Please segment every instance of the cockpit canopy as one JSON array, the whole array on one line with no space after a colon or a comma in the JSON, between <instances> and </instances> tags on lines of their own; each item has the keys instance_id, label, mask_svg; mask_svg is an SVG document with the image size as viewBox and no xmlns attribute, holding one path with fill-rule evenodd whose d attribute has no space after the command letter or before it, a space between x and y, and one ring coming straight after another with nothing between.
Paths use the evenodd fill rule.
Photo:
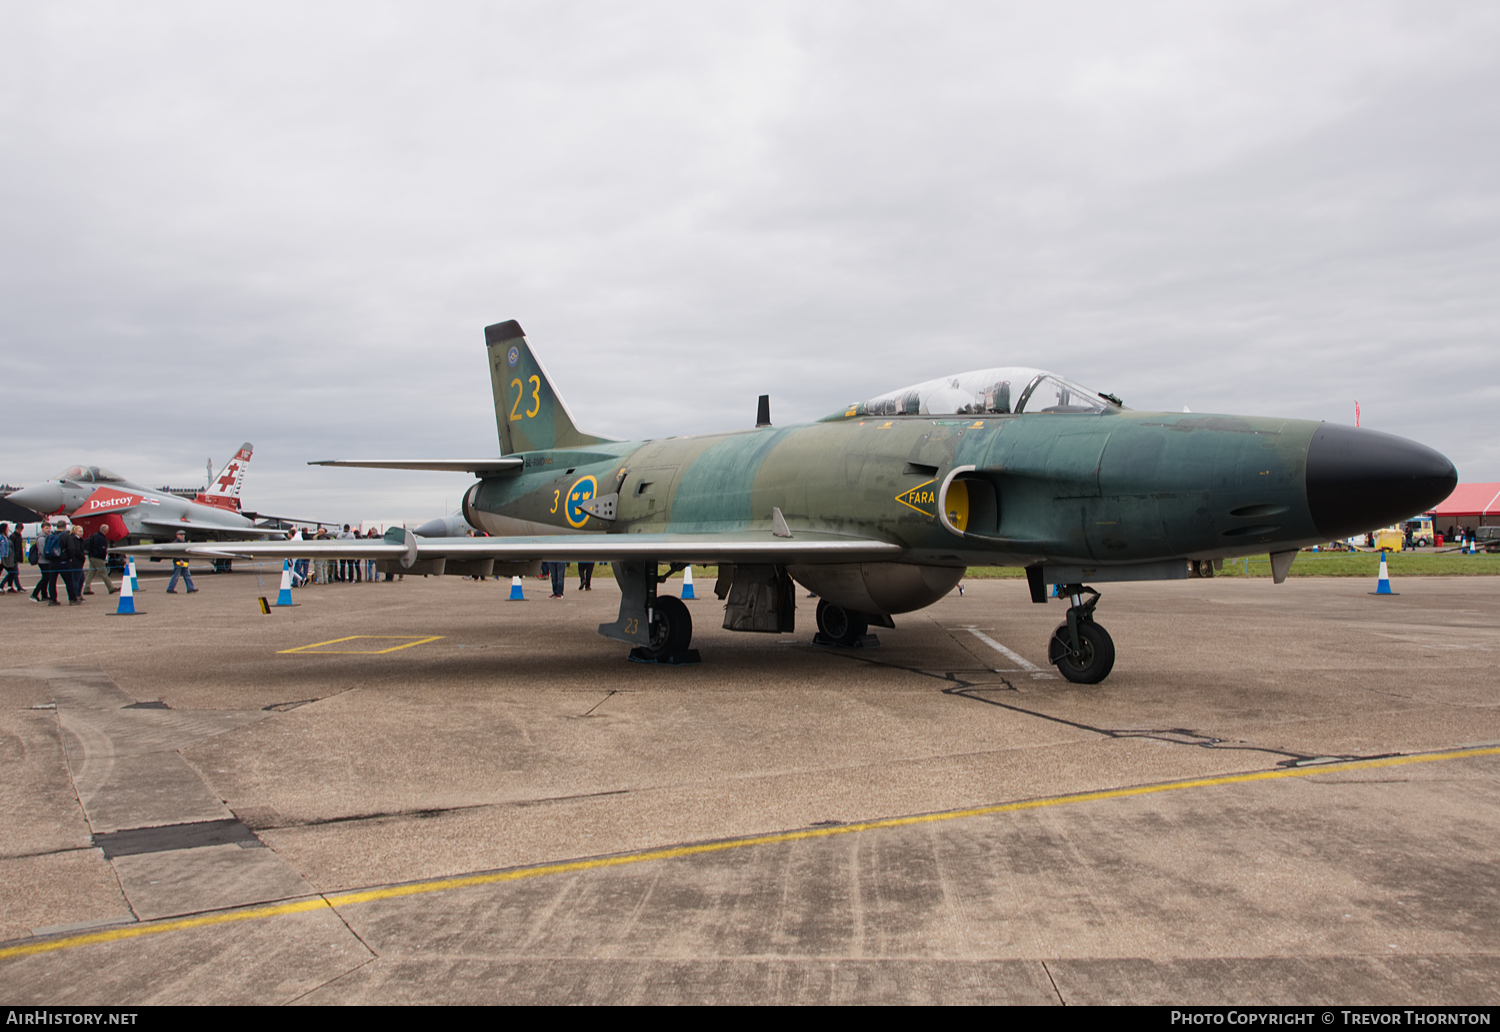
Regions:
<instances>
[{"instance_id":1,"label":"cockpit canopy","mask_svg":"<svg viewBox=\"0 0 1500 1032\"><path fill-rule=\"evenodd\" d=\"M884 394L850 407L844 416L949 415L1043 413L1096 413L1124 407L1117 398L1094 391L1038 369L1022 367L995 367L932 380Z\"/></svg>"},{"instance_id":2,"label":"cockpit canopy","mask_svg":"<svg viewBox=\"0 0 1500 1032\"><path fill-rule=\"evenodd\" d=\"M59 474L55 479L69 481L76 483L114 483L123 482L124 478L113 472L104 468L96 466L74 465Z\"/></svg>"}]
</instances>

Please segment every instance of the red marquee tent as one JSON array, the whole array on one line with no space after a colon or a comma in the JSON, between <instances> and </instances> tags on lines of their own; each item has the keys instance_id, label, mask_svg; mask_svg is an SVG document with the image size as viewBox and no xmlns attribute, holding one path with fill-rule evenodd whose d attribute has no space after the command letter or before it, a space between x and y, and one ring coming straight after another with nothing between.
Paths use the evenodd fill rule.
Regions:
<instances>
[{"instance_id":1,"label":"red marquee tent","mask_svg":"<svg viewBox=\"0 0 1500 1032\"><path fill-rule=\"evenodd\" d=\"M1459 484L1448 498L1433 509L1435 530L1441 533L1451 526L1479 526L1500 523L1500 483L1477 483L1473 484Z\"/></svg>"}]
</instances>

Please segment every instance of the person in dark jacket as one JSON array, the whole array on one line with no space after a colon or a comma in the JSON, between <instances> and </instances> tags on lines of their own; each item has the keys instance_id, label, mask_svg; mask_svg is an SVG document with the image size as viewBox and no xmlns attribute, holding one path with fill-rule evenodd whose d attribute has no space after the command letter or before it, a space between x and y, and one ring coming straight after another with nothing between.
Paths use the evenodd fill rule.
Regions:
<instances>
[{"instance_id":1,"label":"person in dark jacket","mask_svg":"<svg viewBox=\"0 0 1500 1032\"><path fill-rule=\"evenodd\" d=\"M0 593L18 593L21 589L19 585L18 574L19 564L21 560L19 525L15 534L11 534L7 524L0 522L0 535L5 538L4 558L0 562L0 569L3 569L3 576L0 576Z\"/></svg>"},{"instance_id":2,"label":"person in dark jacket","mask_svg":"<svg viewBox=\"0 0 1500 1032\"><path fill-rule=\"evenodd\" d=\"M36 561L40 574L40 578L31 595L31 601L57 606L56 583L60 561L55 563L48 553L55 550L58 540L58 535L49 521L44 520L40 526L35 545Z\"/></svg>"},{"instance_id":3,"label":"person in dark jacket","mask_svg":"<svg viewBox=\"0 0 1500 1032\"><path fill-rule=\"evenodd\" d=\"M24 593L25 589L19 580L19 572L24 559L25 540L22 532L23 524L17 523L10 536L12 568L8 571L6 581L9 585L9 591L16 593Z\"/></svg>"},{"instance_id":4,"label":"person in dark jacket","mask_svg":"<svg viewBox=\"0 0 1500 1032\"><path fill-rule=\"evenodd\" d=\"M109 547L109 542L102 525L84 541L88 563L88 574L82 594L93 595L92 584L96 578L103 580L109 594L115 593L116 589L109 575L107 562Z\"/></svg>"},{"instance_id":5,"label":"person in dark jacket","mask_svg":"<svg viewBox=\"0 0 1500 1032\"><path fill-rule=\"evenodd\" d=\"M62 574L70 605L76 605L82 603L83 573L86 563L87 555L83 537L83 529L81 525L73 524L70 534L66 532L62 543L63 555Z\"/></svg>"}]
</instances>

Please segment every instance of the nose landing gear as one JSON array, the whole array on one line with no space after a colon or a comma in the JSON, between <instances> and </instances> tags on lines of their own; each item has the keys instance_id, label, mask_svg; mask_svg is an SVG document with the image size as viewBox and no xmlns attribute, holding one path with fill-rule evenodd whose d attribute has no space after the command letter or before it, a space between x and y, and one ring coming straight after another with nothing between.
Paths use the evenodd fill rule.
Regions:
<instances>
[{"instance_id":1,"label":"nose landing gear","mask_svg":"<svg viewBox=\"0 0 1500 1032\"><path fill-rule=\"evenodd\" d=\"M1095 589L1082 585L1066 585L1061 590L1073 600L1065 623L1056 628L1049 643L1048 659L1068 681L1080 684L1098 684L1109 674L1115 661L1115 648L1109 633L1093 620L1094 609L1101 596ZM1092 596L1085 600L1085 594Z\"/></svg>"}]
</instances>

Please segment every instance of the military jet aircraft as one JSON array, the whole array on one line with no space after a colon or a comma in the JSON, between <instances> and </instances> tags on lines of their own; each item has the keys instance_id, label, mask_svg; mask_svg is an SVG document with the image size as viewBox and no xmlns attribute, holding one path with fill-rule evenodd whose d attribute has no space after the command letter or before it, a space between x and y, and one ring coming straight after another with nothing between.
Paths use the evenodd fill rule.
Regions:
<instances>
[{"instance_id":1,"label":"military jet aircraft","mask_svg":"<svg viewBox=\"0 0 1500 1032\"><path fill-rule=\"evenodd\" d=\"M281 531L256 526L251 516L240 512L240 491L254 447L246 441L209 484L192 499L134 484L106 468L89 465L73 465L53 479L26 487L7 496L10 501L44 515L64 514L91 534L101 526L110 542L163 538L170 540L179 529L188 532L189 539L215 538L285 537Z\"/></svg>"},{"instance_id":2,"label":"military jet aircraft","mask_svg":"<svg viewBox=\"0 0 1500 1032\"><path fill-rule=\"evenodd\" d=\"M436 518L416 527L413 533L419 537L463 537L473 533L476 529L466 521L462 512L458 512L445 517Z\"/></svg>"},{"instance_id":3,"label":"military jet aircraft","mask_svg":"<svg viewBox=\"0 0 1500 1032\"><path fill-rule=\"evenodd\" d=\"M433 573L514 573L537 561L612 561L622 594L618 617L599 633L635 646L631 658L668 663L693 660L691 616L681 600L656 594L667 574L688 564L717 565L727 629L781 633L794 629L795 581L817 594L818 640L847 647L861 644L870 625L893 627L893 616L928 606L949 592L972 564L1024 566L1033 602L1046 603L1053 585L1070 606L1049 642L1049 659L1072 682L1098 683L1114 666L1115 645L1093 616L1100 593L1088 584L1208 575L1226 558L1267 552L1279 584L1299 548L1398 520L1431 507L1453 490L1457 472L1446 457L1419 444L1373 431L1295 419L1132 411L1115 398L1036 368L1000 367L936 379L855 403L813 423L623 443L581 431L516 321L485 328L501 456L481 459L325 460L318 465L465 471L481 478L464 495L462 515L490 538L426 538L393 528L383 541L140 548L149 555L182 551L219 556L376 558L388 569Z\"/></svg>"}]
</instances>

